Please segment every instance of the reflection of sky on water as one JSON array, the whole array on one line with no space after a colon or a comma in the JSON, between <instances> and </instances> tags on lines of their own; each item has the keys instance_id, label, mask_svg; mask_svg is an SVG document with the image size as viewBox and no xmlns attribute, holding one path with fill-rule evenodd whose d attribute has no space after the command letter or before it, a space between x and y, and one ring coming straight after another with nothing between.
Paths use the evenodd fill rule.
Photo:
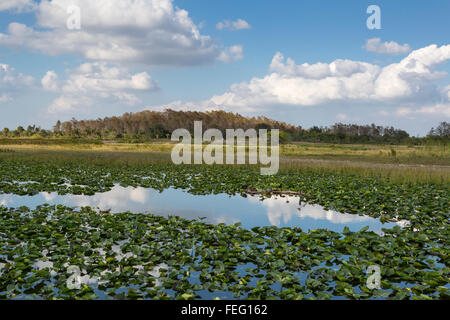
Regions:
<instances>
[{"instance_id":1,"label":"reflection of sky on water","mask_svg":"<svg viewBox=\"0 0 450 320\"><path fill-rule=\"evenodd\" d=\"M136 213L149 213L166 216L175 215L190 219L196 219L200 217L206 217L206 222L231 224L241 220L243 227L250 228L257 226L268 226L273 225L281 227L300 227L304 230L322 228L340 232L346 225L352 230L358 230L368 225L372 231L380 232L382 227L386 228L393 227L394 223L381 224L378 220L367 216L344 214L329 210L324 210L320 205L299 204L298 197L274 197L261 201L257 196L249 196L245 198L241 196L229 196L224 194L200 196L190 194L179 189L167 189L161 192L152 189L140 187L136 188L115 186L111 191L90 196L76 195L59 195L55 193L42 192L34 196L20 196L8 194L0 195L0 205L12 207L27 206L32 208L43 203L58 204L69 206L86 206L97 207L102 210L111 209L112 212L119 212L130 211Z\"/></svg>"}]
</instances>

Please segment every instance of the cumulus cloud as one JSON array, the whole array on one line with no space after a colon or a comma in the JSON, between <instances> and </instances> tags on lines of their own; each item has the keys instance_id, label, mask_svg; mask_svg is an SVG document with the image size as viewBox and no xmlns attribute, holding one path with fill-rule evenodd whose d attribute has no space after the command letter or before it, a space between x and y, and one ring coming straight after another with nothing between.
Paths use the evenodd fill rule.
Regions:
<instances>
[{"instance_id":1,"label":"cumulus cloud","mask_svg":"<svg viewBox=\"0 0 450 320\"><path fill-rule=\"evenodd\" d=\"M34 82L34 78L30 76L21 73L17 73L14 68L6 64L0 64L0 102L8 102L14 100L11 96L12 93L28 88L32 86Z\"/></svg>"},{"instance_id":2,"label":"cumulus cloud","mask_svg":"<svg viewBox=\"0 0 450 320\"><path fill-rule=\"evenodd\" d=\"M123 67L110 65L105 62L94 62L83 64L77 68L68 72L69 76L62 84L59 90L63 95L56 99L48 109L49 113L64 112L71 111L82 105L87 106L91 105L94 99L110 99L122 102L131 105L135 105L141 102L140 99L128 91L154 91L159 89L158 83L151 78L146 72L131 74L128 69ZM44 88L55 91L59 89L58 80L58 76L52 71L48 71L41 81Z\"/></svg>"},{"instance_id":3,"label":"cumulus cloud","mask_svg":"<svg viewBox=\"0 0 450 320\"><path fill-rule=\"evenodd\" d=\"M384 115L387 116L394 115L402 117L409 116L409 117L417 115L421 116L425 115L439 117L450 118L450 103L439 103L434 105L423 106L417 109L413 109L409 107L400 107L395 110L392 114L386 112Z\"/></svg>"},{"instance_id":4,"label":"cumulus cloud","mask_svg":"<svg viewBox=\"0 0 450 320\"><path fill-rule=\"evenodd\" d=\"M246 21L242 19L238 19L235 21L225 20L218 23L217 23L216 27L218 30L222 30L226 29L234 31L238 30L247 29L251 29L251 28L250 24Z\"/></svg>"},{"instance_id":5,"label":"cumulus cloud","mask_svg":"<svg viewBox=\"0 0 450 320\"><path fill-rule=\"evenodd\" d=\"M154 90L158 89L158 84L145 72L139 73L132 75L126 68L117 66L111 66L104 62L94 62L92 63L85 63L76 69L71 71L69 78L62 89L65 92L75 93L76 92L93 92L91 91L109 93L107 92L126 89L141 90Z\"/></svg>"},{"instance_id":6,"label":"cumulus cloud","mask_svg":"<svg viewBox=\"0 0 450 320\"><path fill-rule=\"evenodd\" d=\"M330 101L343 100L385 100L414 98L422 92L430 89L430 82L445 76L443 72L434 71L434 67L443 62L450 59L450 45L439 47L432 45L413 52L398 63L394 63L383 68L369 63L346 60L336 60L328 64L324 63L296 65L290 58L285 63L283 55L278 52L274 57L270 66L272 73L263 78L254 78L248 83L244 83L232 86L227 100L236 101L254 101L254 103L277 103L297 105L315 105Z\"/></svg>"},{"instance_id":7,"label":"cumulus cloud","mask_svg":"<svg viewBox=\"0 0 450 320\"><path fill-rule=\"evenodd\" d=\"M236 45L227 48L221 53L218 59L221 61L228 63L231 62L243 59L243 49L242 45Z\"/></svg>"},{"instance_id":8,"label":"cumulus cloud","mask_svg":"<svg viewBox=\"0 0 450 320\"><path fill-rule=\"evenodd\" d=\"M92 105L92 100L88 98L83 96L79 97L65 96L60 96L52 102L47 111L52 114L61 113L77 110L78 109L87 107Z\"/></svg>"},{"instance_id":9,"label":"cumulus cloud","mask_svg":"<svg viewBox=\"0 0 450 320\"><path fill-rule=\"evenodd\" d=\"M339 59L329 63L302 64L298 65L291 58L285 59L281 53L275 53L269 68L269 74L262 78L254 78L249 81L231 85L230 89L223 94L214 96L207 100L194 103L177 103L166 105L182 109L194 106L198 109L207 110L212 108L225 109L236 111L253 111L270 106L279 105L290 105L299 107L321 105L334 102L369 102L398 103L404 101L414 102L429 97L441 98L442 90L435 86L434 80L445 78L446 73L435 70L438 65L450 59L450 45L443 46L431 45L412 52L399 62L382 67L374 64L364 62ZM434 109L423 109L421 113L426 114L426 110Z\"/></svg>"},{"instance_id":10,"label":"cumulus cloud","mask_svg":"<svg viewBox=\"0 0 450 320\"><path fill-rule=\"evenodd\" d=\"M273 58L270 67L270 71L290 77L293 77L309 79L323 79L329 77L349 77L354 74L363 73L369 73L374 74L379 71L379 67L368 63L352 61L350 60L343 60L339 59L334 61L329 64L320 62L312 65L305 63L301 65L296 65L294 61L290 58L284 59L283 53L277 52Z\"/></svg>"},{"instance_id":11,"label":"cumulus cloud","mask_svg":"<svg viewBox=\"0 0 450 320\"><path fill-rule=\"evenodd\" d=\"M8 94L4 93L2 94L0 94L0 103L8 102L12 101L12 99Z\"/></svg>"},{"instance_id":12,"label":"cumulus cloud","mask_svg":"<svg viewBox=\"0 0 450 320\"><path fill-rule=\"evenodd\" d=\"M25 75L21 73L17 73L14 68L6 64L0 64L0 88L10 87L27 86L28 86L32 85L34 80L33 77Z\"/></svg>"},{"instance_id":13,"label":"cumulus cloud","mask_svg":"<svg viewBox=\"0 0 450 320\"><path fill-rule=\"evenodd\" d=\"M198 26L192 21L187 11L173 6L173 0L143 0L139 1L129 0L99 0L95 1L87 0L42 0L36 9L37 28L33 28L17 22L11 23L8 27L8 32L0 35L0 45L18 48L29 48L49 55L68 54L79 54L90 60L117 61L143 64L152 66L159 65L196 65L212 63L221 55L220 47L211 37L200 34ZM67 25L68 15L67 8L76 5L81 9L81 30L68 30Z\"/></svg>"},{"instance_id":14,"label":"cumulus cloud","mask_svg":"<svg viewBox=\"0 0 450 320\"><path fill-rule=\"evenodd\" d=\"M53 71L48 71L45 75L41 80L42 87L47 91L56 91L59 89L58 80L58 75Z\"/></svg>"},{"instance_id":15,"label":"cumulus cloud","mask_svg":"<svg viewBox=\"0 0 450 320\"><path fill-rule=\"evenodd\" d=\"M255 106L273 104L282 104L303 106L308 105L315 105L331 101L349 99L370 99L374 89L374 79L380 72L380 67L371 64L346 60L337 60L329 64L322 63L297 65L289 58L285 63L282 53L277 53L273 58L270 68L271 73L263 78L254 78L247 82L232 85L229 91L222 95L211 98L215 103L239 107L250 105Z\"/></svg>"},{"instance_id":16,"label":"cumulus cloud","mask_svg":"<svg viewBox=\"0 0 450 320\"><path fill-rule=\"evenodd\" d=\"M0 3L0 11L13 10L15 10L19 12L25 12L35 10L37 6L32 0L2 0Z\"/></svg>"},{"instance_id":17,"label":"cumulus cloud","mask_svg":"<svg viewBox=\"0 0 450 320\"><path fill-rule=\"evenodd\" d=\"M414 112L416 112L420 114L424 114L441 116L445 117L450 118L450 103L446 103L446 104L441 103L436 105L428 106L424 106Z\"/></svg>"},{"instance_id":18,"label":"cumulus cloud","mask_svg":"<svg viewBox=\"0 0 450 320\"><path fill-rule=\"evenodd\" d=\"M376 79L374 88L376 97L381 99L388 98L412 97L429 88L430 83L434 80L440 79L446 76L445 72L434 71L434 67L450 59L450 45L443 46L439 47L435 45L430 46L419 49L412 52L405 58L398 63L394 63L383 68L381 73Z\"/></svg>"},{"instance_id":19,"label":"cumulus cloud","mask_svg":"<svg viewBox=\"0 0 450 320\"><path fill-rule=\"evenodd\" d=\"M406 44L401 45L394 41L386 42L382 43L380 38L374 38L367 40L367 41L364 47L367 51L373 52L381 54L404 54L410 52L411 50L410 45Z\"/></svg>"},{"instance_id":20,"label":"cumulus cloud","mask_svg":"<svg viewBox=\"0 0 450 320\"><path fill-rule=\"evenodd\" d=\"M450 85L447 86L442 89L442 94L443 98L448 100L450 103Z\"/></svg>"}]
</instances>

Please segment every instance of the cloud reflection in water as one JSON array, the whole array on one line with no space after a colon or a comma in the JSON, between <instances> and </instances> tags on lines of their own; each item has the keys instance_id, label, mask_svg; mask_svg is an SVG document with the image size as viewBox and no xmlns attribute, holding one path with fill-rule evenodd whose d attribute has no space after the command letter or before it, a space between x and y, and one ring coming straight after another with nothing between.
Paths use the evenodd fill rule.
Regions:
<instances>
[{"instance_id":1,"label":"cloud reflection in water","mask_svg":"<svg viewBox=\"0 0 450 320\"><path fill-rule=\"evenodd\" d=\"M200 196L193 195L178 189L169 188L161 192L153 189L138 187L138 188L115 186L111 191L90 196L78 195L59 195L55 193L42 192L34 196L20 196L8 194L0 195L0 205L15 207L24 205L32 208L43 203L60 204L73 207L88 206L102 210L111 209L112 213L129 211L135 213L150 213L163 216L174 215L190 219L197 219L204 216L206 222L231 224L241 221L244 227L265 226L291 227L296 226L306 230L311 229L324 228L340 232L346 224L351 230L358 230L367 225L374 231L379 232L382 227L387 228L394 226L394 223L381 224L379 220L370 217L350 214L344 214L330 210L324 210L320 205L299 204L299 198L294 196L274 197L261 201L258 196L249 196L245 198L240 196L229 196L224 194Z\"/></svg>"}]
</instances>

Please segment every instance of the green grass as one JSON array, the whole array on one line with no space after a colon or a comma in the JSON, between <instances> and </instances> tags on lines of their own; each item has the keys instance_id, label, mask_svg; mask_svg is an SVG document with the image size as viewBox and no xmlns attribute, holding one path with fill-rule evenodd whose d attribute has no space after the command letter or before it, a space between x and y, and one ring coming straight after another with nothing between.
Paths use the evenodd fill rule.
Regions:
<instances>
[{"instance_id":1,"label":"green grass","mask_svg":"<svg viewBox=\"0 0 450 320\"><path fill-rule=\"evenodd\" d=\"M411 146L403 145L339 145L319 143L290 143L288 144L282 144L280 148L280 157L288 159L313 159L336 160L343 160L355 162L363 162L393 164L414 164L429 165L450 166L450 149L448 144L434 145ZM0 149L19 150L80 150L103 151L132 152L170 153L175 143L169 140L156 140L151 142L135 144L110 141L101 141L81 139L39 139L10 138L6 139L0 139L0 146L5 145Z\"/></svg>"},{"instance_id":2,"label":"green grass","mask_svg":"<svg viewBox=\"0 0 450 320\"><path fill-rule=\"evenodd\" d=\"M39 162L44 161L55 161L62 163L80 162L91 164L139 164L143 165L155 163L171 163L170 152L174 144L157 142L153 144L138 145L128 144L88 145L84 144L78 145L56 145L52 146L32 145L10 145L6 148L0 147L0 156L5 159L28 159ZM413 163L409 164L400 164L396 162L384 162L380 159L376 161L359 161L356 155L349 160L337 156L329 157L322 155L284 156L282 154L280 160L280 171L295 169L313 169L321 171L351 173L366 176L370 175L387 177L399 182L429 181L440 182L450 182L450 166L436 165L426 165ZM327 146L319 146L326 150Z\"/></svg>"},{"instance_id":3,"label":"green grass","mask_svg":"<svg viewBox=\"0 0 450 320\"><path fill-rule=\"evenodd\" d=\"M450 149L448 145L415 146L395 145L344 145L322 144L315 144L298 143L282 146L281 154L286 157L295 158L306 158L336 160L345 160L363 162L387 163L400 164L414 164L441 165L450 166Z\"/></svg>"}]
</instances>

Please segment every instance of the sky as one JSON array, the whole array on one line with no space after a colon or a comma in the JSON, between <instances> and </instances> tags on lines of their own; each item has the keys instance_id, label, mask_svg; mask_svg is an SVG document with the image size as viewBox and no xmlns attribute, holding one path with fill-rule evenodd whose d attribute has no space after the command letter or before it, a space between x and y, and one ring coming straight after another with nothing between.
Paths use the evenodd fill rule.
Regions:
<instances>
[{"instance_id":1,"label":"sky","mask_svg":"<svg viewBox=\"0 0 450 320\"><path fill-rule=\"evenodd\" d=\"M0 0L0 127L14 128L33 124L49 129L59 120L100 118L145 110L224 110L248 116L263 116L308 128L315 125L328 126L337 122L391 126L405 130L412 135L422 136L442 121L450 121L450 0L412 1L349 0L345 1L253 0L40 0Z\"/></svg>"}]
</instances>

